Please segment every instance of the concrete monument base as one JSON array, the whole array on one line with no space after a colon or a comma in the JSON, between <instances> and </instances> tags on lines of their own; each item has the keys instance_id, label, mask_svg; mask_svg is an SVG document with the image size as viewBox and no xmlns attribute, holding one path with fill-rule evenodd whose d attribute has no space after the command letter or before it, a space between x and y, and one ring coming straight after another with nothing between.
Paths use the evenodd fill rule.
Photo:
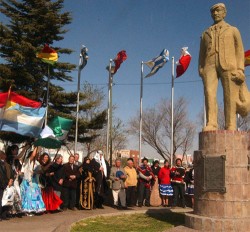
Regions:
<instances>
[{"instance_id":1,"label":"concrete monument base","mask_svg":"<svg viewBox=\"0 0 250 232\"><path fill-rule=\"evenodd\" d=\"M237 131L213 131L201 132L199 136L199 150L194 152L194 167L195 193L194 198L195 200L193 213L186 214L186 226L201 231L238 231L249 231L250 225L250 178L249 161L250 133Z\"/></svg>"}]
</instances>

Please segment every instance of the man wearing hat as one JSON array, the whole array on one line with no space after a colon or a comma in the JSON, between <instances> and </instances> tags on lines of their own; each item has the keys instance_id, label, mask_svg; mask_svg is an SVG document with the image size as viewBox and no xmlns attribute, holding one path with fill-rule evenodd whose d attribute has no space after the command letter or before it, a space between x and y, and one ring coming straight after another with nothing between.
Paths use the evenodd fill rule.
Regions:
<instances>
[{"instance_id":1,"label":"man wearing hat","mask_svg":"<svg viewBox=\"0 0 250 232\"><path fill-rule=\"evenodd\" d=\"M111 168L110 178L112 182L112 191L114 202L114 207L118 209L126 209L126 198L125 185L124 183L126 179L126 175L124 170L121 166L121 161L120 159L116 159L115 162L115 166ZM120 200L121 206L120 208L118 204L118 199Z\"/></svg>"},{"instance_id":2,"label":"man wearing hat","mask_svg":"<svg viewBox=\"0 0 250 232\"><path fill-rule=\"evenodd\" d=\"M237 28L230 25L224 21L227 12L224 3L217 3L210 8L211 16L214 22L202 35L200 44L199 65L199 74L202 78L204 86L205 101L206 105L207 124L203 131L218 130L217 117L218 108L217 105L217 91L219 78L221 79L224 95L224 104L225 126L225 130L236 130L236 113L242 114L236 103L240 102L240 88L245 85L244 64L244 50L240 33Z\"/></svg>"}]
</instances>

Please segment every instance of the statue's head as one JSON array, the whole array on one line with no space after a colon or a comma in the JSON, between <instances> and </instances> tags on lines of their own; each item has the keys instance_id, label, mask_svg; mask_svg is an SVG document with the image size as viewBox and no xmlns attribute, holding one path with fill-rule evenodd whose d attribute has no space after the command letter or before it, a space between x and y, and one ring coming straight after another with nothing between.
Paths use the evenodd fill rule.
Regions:
<instances>
[{"instance_id":1,"label":"statue's head","mask_svg":"<svg viewBox=\"0 0 250 232\"><path fill-rule=\"evenodd\" d=\"M223 21L226 16L227 10L226 12L226 7L224 3L218 3L214 5L210 8L211 16L213 19L215 23L217 23L221 21Z\"/></svg>"}]
</instances>

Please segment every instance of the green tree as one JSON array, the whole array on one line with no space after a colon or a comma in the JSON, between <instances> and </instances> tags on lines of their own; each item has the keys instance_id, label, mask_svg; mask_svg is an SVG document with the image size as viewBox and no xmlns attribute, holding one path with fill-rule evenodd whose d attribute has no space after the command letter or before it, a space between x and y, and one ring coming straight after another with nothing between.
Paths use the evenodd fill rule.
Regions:
<instances>
[{"instance_id":1,"label":"green tree","mask_svg":"<svg viewBox=\"0 0 250 232\"><path fill-rule=\"evenodd\" d=\"M48 120L57 115L68 118L75 119L76 101L76 92L66 92L63 87L56 83L72 81L71 71L75 69L77 65L64 62L59 61L54 65L49 65L36 58L36 53L40 51L46 43L58 52L59 56L70 54L74 51L70 49L57 46L57 42L64 39L64 34L68 31L66 27L72 20L70 13L63 11L64 4L64 0L0 0L0 15L5 16L6 20L0 24L0 57L3 61L0 65L0 90L7 91L12 85L12 90L24 96L34 100L46 101L45 97L47 88L48 72L50 79ZM82 120L79 122L80 134L89 127L94 129L102 127L105 120L105 112L95 113L90 121ZM83 104L80 109L85 110L91 109L93 105L89 100L86 94L81 94L81 103ZM6 133L2 139L7 138Z\"/></svg>"},{"instance_id":2,"label":"green tree","mask_svg":"<svg viewBox=\"0 0 250 232\"><path fill-rule=\"evenodd\" d=\"M10 0L0 1L0 12L7 17L7 24L1 23L0 30L0 52L1 58L5 61L0 66L1 89L5 91L9 88L10 81L13 85L12 88L21 94L35 100L43 97L43 93L47 86L47 76L49 68L51 80L67 81L71 81L70 71L77 67L73 64L59 62L54 66L49 66L36 57L36 53L41 50L44 44L48 44L54 48L59 54L70 54L73 50L66 48L56 47L54 43L63 39L63 34L68 31L63 27L71 22L70 12L66 12L62 13L63 4L63 0L54 1L44 0L26 0L22 1ZM64 89L51 83L50 88L51 95L63 93ZM53 105L53 96L50 101Z\"/></svg>"}]
</instances>

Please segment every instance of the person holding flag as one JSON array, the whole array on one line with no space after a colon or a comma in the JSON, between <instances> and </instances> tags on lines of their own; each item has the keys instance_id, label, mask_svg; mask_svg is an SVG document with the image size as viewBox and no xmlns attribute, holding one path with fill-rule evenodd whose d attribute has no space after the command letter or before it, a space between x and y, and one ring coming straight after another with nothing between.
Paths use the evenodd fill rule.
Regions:
<instances>
[{"instance_id":1,"label":"person holding flag","mask_svg":"<svg viewBox=\"0 0 250 232\"><path fill-rule=\"evenodd\" d=\"M37 160L38 151L38 147L35 147L33 151L29 152L28 156L24 159L24 162L21 171L23 174L23 178L22 182L20 186L22 205L22 209L24 213L28 216L33 216L34 214L41 213L45 211L46 211L45 205L43 200L42 197L41 189L38 183L38 174L39 176L41 170L39 164Z\"/></svg>"}]
</instances>

